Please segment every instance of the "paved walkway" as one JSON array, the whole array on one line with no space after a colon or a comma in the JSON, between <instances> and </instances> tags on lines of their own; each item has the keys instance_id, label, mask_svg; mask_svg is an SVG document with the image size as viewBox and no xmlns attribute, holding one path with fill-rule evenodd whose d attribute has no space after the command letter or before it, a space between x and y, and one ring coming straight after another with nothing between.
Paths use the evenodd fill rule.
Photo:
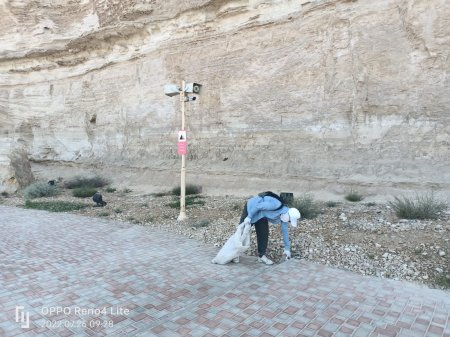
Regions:
<instances>
[{"instance_id":1,"label":"paved walkway","mask_svg":"<svg viewBox=\"0 0 450 337\"><path fill-rule=\"evenodd\" d=\"M55 214L0 206L0 336L237 336L353 336L450 337L450 292L434 290L408 283L363 276L302 261L292 261L273 266L259 265L254 257L245 257L240 264L221 266L209 263L217 252L216 248L176 235L137 225L127 224L66 214Z\"/></svg>"}]
</instances>

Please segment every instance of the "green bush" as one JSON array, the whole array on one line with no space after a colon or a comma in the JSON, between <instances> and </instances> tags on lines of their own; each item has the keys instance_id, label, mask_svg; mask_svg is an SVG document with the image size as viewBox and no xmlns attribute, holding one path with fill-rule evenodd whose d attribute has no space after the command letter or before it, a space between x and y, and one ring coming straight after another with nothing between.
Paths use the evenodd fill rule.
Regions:
<instances>
[{"instance_id":1,"label":"green bush","mask_svg":"<svg viewBox=\"0 0 450 337\"><path fill-rule=\"evenodd\" d=\"M127 220L128 222L136 224L139 223L139 220L138 220L132 216L129 216L128 218L127 216Z\"/></svg>"},{"instance_id":2,"label":"green bush","mask_svg":"<svg viewBox=\"0 0 450 337\"><path fill-rule=\"evenodd\" d=\"M198 200L199 196L188 196L187 198L186 196L185 203L186 207L194 205L203 205L206 203L202 200ZM180 208L180 201L181 200L177 199L166 205L167 206L171 208Z\"/></svg>"},{"instance_id":3,"label":"green bush","mask_svg":"<svg viewBox=\"0 0 450 337\"><path fill-rule=\"evenodd\" d=\"M81 198L92 197L97 191L97 189L93 187L83 186L84 187L80 187L73 189L72 194L75 197Z\"/></svg>"},{"instance_id":4,"label":"green bush","mask_svg":"<svg viewBox=\"0 0 450 337\"><path fill-rule=\"evenodd\" d=\"M308 219L312 219L316 217L321 213L317 204L314 200L313 196L309 194L306 194L302 196L303 197L293 199L288 205L289 207L293 207L298 209L300 211L302 218Z\"/></svg>"},{"instance_id":5,"label":"green bush","mask_svg":"<svg viewBox=\"0 0 450 337\"><path fill-rule=\"evenodd\" d=\"M203 219L193 224L192 227L196 228L200 228L209 226L210 222L210 221L206 219Z\"/></svg>"},{"instance_id":6,"label":"green bush","mask_svg":"<svg viewBox=\"0 0 450 337\"><path fill-rule=\"evenodd\" d=\"M77 176L65 181L64 186L64 187L68 189L72 189L86 186L91 187L103 187L109 184L109 180L105 178L98 175L87 177L89 176Z\"/></svg>"},{"instance_id":7,"label":"green bush","mask_svg":"<svg viewBox=\"0 0 450 337\"><path fill-rule=\"evenodd\" d=\"M187 184L186 187L186 195L191 195L200 194L201 192L201 187L196 185L191 184ZM181 187L179 186L172 189L172 195L180 196L181 194Z\"/></svg>"},{"instance_id":8,"label":"green bush","mask_svg":"<svg viewBox=\"0 0 450 337\"><path fill-rule=\"evenodd\" d=\"M331 208L336 207L337 207L339 203L334 201L327 201L325 204L326 206Z\"/></svg>"},{"instance_id":9,"label":"green bush","mask_svg":"<svg viewBox=\"0 0 450 337\"><path fill-rule=\"evenodd\" d=\"M243 205L239 203L234 203L232 207L232 210L236 211L241 210L243 209Z\"/></svg>"},{"instance_id":10,"label":"green bush","mask_svg":"<svg viewBox=\"0 0 450 337\"><path fill-rule=\"evenodd\" d=\"M119 191L119 195L122 197L127 196L125 195L132 192L132 190L128 188L125 188Z\"/></svg>"},{"instance_id":11,"label":"green bush","mask_svg":"<svg viewBox=\"0 0 450 337\"><path fill-rule=\"evenodd\" d=\"M170 195L174 195L173 194L172 192L158 192L156 193L152 193L151 195L155 197L162 197Z\"/></svg>"},{"instance_id":12,"label":"green bush","mask_svg":"<svg viewBox=\"0 0 450 337\"><path fill-rule=\"evenodd\" d=\"M116 192L116 188L108 187L105 191L109 193L113 193Z\"/></svg>"},{"instance_id":13,"label":"green bush","mask_svg":"<svg viewBox=\"0 0 450 337\"><path fill-rule=\"evenodd\" d=\"M144 223L150 223L154 221L154 217L150 215L148 215L144 217L143 222Z\"/></svg>"},{"instance_id":14,"label":"green bush","mask_svg":"<svg viewBox=\"0 0 450 337\"><path fill-rule=\"evenodd\" d=\"M50 185L46 182L42 181L38 181L33 183L24 189L24 195L26 199L32 199L42 197L46 197L58 195L60 191L58 187L54 185Z\"/></svg>"},{"instance_id":15,"label":"green bush","mask_svg":"<svg viewBox=\"0 0 450 337\"><path fill-rule=\"evenodd\" d=\"M52 212L68 212L78 210L88 206L85 204L69 202L61 201L36 202L30 200L26 200L25 204L25 208L29 209L33 209L44 210Z\"/></svg>"},{"instance_id":16,"label":"green bush","mask_svg":"<svg viewBox=\"0 0 450 337\"><path fill-rule=\"evenodd\" d=\"M363 200L365 198L362 195L355 191L351 190L345 197L346 200L352 202L358 202Z\"/></svg>"},{"instance_id":17,"label":"green bush","mask_svg":"<svg viewBox=\"0 0 450 337\"><path fill-rule=\"evenodd\" d=\"M404 197L395 197L394 196L395 200L389 203L399 218L410 219L435 219L439 217L439 213L447 209L447 204L444 202L436 199L433 193L429 193L422 195L416 195L415 199Z\"/></svg>"},{"instance_id":18,"label":"green bush","mask_svg":"<svg viewBox=\"0 0 450 337\"><path fill-rule=\"evenodd\" d=\"M442 275L437 275L434 277L433 284L439 288L444 289L450 289L450 277L444 274Z\"/></svg>"}]
</instances>

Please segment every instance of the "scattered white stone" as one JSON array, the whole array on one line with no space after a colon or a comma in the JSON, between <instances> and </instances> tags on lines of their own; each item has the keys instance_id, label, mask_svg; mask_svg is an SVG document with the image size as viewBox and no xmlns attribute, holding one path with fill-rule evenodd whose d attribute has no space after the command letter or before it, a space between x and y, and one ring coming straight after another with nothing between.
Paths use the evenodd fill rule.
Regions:
<instances>
[{"instance_id":1,"label":"scattered white stone","mask_svg":"<svg viewBox=\"0 0 450 337\"><path fill-rule=\"evenodd\" d=\"M316 220L302 220L301 228L289 232L294 258L302 259L351 270L367 275L375 275L428 283L434 274L450 277L443 263L447 255L447 246L450 241L450 221L445 218L426 227L422 221L402 219L389 224L390 216L384 207L382 211L374 209L369 212L364 208L353 212L348 208L341 208L340 213L328 212L324 218L320 217ZM235 204L243 205L243 201L239 198L225 199L216 197L208 200L201 210L212 209L211 215L201 215L212 222L205 228L194 227L190 224L198 222L178 223L172 213L177 213L162 206L171 201L170 195L164 199L151 199L156 203L155 208L165 215L163 220L152 221L151 226L179 233L202 241L220 248L235 230L235 226L239 220L240 210L236 210ZM275 226L271 228L269 251L272 258L281 257L284 249L279 229ZM359 245L349 242L347 236L347 228L343 228L343 223L358 233ZM251 248L245 255L256 256L256 234L253 227ZM423 234L425 239L421 245L410 245L410 238ZM124 219L139 213L126 212L115 215L116 219ZM391 244L391 234L399 231L407 233L395 236L396 245ZM422 258L421 253L437 258ZM97 213L97 209L92 209L91 214ZM225 209L224 202L229 204ZM432 237L440 239L433 241ZM215 214L216 210L221 214Z\"/></svg>"}]
</instances>

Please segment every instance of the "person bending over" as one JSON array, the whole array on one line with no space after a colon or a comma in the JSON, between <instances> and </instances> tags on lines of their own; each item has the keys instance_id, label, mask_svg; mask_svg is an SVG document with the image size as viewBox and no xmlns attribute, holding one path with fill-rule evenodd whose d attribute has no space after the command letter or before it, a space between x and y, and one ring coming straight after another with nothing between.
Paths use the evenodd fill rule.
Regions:
<instances>
[{"instance_id":1,"label":"person bending over","mask_svg":"<svg viewBox=\"0 0 450 337\"><path fill-rule=\"evenodd\" d=\"M287 260L291 258L288 223L297 228L297 222L301 217L299 210L295 208L290 208L284 204L279 196L269 191L260 194L249 199L244 207L241 217L240 222L249 223L255 227L257 239L258 261L272 266L273 262L266 255L266 251L268 242L269 230L269 221L273 224L281 225L281 231L284 243L284 254ZM238 264L239 256L232 261Z\"/></svg>"}]
</instances>

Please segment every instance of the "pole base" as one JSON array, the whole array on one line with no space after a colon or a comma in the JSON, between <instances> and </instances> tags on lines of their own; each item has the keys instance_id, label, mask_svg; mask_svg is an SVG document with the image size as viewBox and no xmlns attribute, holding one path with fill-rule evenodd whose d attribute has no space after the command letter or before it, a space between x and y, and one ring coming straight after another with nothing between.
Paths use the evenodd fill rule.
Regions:
<instances>
[{"instance_id":1,"label":"pole base","mask_svg":"<svg viewBox=\"0 0 450 337\"><path fill-rule=\"evenodd\" d=\"M178 215L177 221L180 221L181 222L186 220L187 218L186 213L184 212L180 212L179 217Z\"/></svg>"}]
</instances>

